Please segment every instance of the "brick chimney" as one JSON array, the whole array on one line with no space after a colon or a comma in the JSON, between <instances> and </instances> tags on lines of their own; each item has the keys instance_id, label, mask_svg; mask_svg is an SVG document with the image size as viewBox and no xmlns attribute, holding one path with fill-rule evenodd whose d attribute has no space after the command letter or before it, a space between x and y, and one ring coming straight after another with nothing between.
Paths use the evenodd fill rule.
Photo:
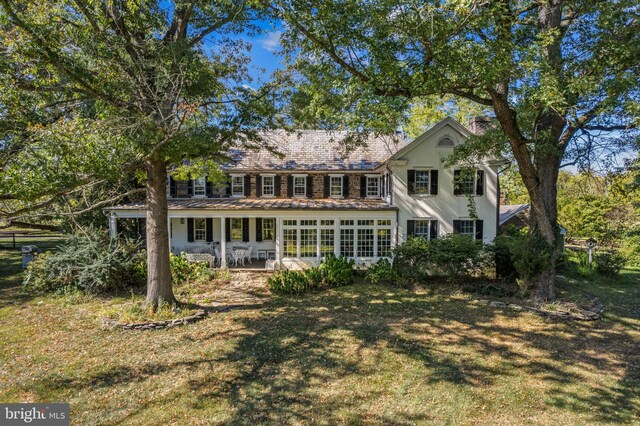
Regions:
<instances>
[{"instance_id":1,"label":"brick chimney","mask_svg":"<svg viewBox=\"0 0 640 426\"><path fill-rule=\"evenodd\" d=\"M472 134L481 135L486 132L486 131L492 124L493 119L490 117L483 116L479 116L473 118L468 122L467 127Z\"/></svg>"}]
</instances>

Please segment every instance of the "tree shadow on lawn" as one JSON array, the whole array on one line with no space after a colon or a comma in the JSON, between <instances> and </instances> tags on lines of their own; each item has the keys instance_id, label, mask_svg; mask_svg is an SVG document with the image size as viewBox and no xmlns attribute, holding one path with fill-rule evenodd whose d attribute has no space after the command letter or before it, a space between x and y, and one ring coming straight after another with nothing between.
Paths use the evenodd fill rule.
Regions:
<instances>
[{"instance_id":1,"label":"tree shadow on lawn","mask_svg":"<svg viewBox=\"0 0 640 426\"><path fill-rule=\"evenodd\" d=\"M398 411L388 418L362 408L364 403L375 405L393 395L387 387L402 379L429 386L444 382L453 385L454 389L492 386L501 378L523 374L534 376L547 383L546 404L592 416L594 420L613 422L628 421L638 412L633 405L639 379L638 366L640 359L633 349L633 339L627 334L601 326L550 322L525 330L520 328L517 321L523 314L511 311L499 311L454 300L439 303L411 293L374 287L358 288L352 287L303 298L282 298L271 303L258 318L238 317L235 324L242 330L234 350L217 358L194 360L185 364L196 369L206 362L213 370L218 363L229 363L239 366L236 374L222 380L214 375L189 382L190 390L198 393L198 404L206 405L213 400L226 401L234 408L232 423L239 424L248 422L273 423L319 419L328 423L345 421L344 413L355 413L365 422L401 424L430 419L427 406L418 414ZM412 378L388 378L378 386L365 386L366 390L358 391L360 384L377 380L381 370L394 368L390 363L417 363ZM623 370L623 375L615 387L595 382L585 389L584 378L575 364L594 371ZM517 348L524 345L537 352L539 356L521 353ZM336 381L344 383L340 391L331 392ZM216 331L201 340L222 338ZM505 318L517 320L511 325L502 325ZM398 359L390 359L384 348L396 355ZM345 394L350 386L357 390ZM492 357L498 362L485 362Z\"/></svg>"},{"instance_id":2,"label":"tree shadow on lawn","mask_svg":"<svg viewBox=\"0 0 640 426\"><path fill-rule=\"evenodd\" d=\"M226 319L227 330L206 322L195 336L188 333L181 336L186 345L197 345L199 355L181 361L153 362L136 371L119 365L79 381L65 381L49 385L76 389L106 387L155 377L176 370L191 377L187 386L136 407L119 421L124 422L160 404L188 404L194 411L194 416L207 416L206 407L228 405L231 424L308 422L329 424L351 422L386 424L409 424L421 421L439 421L428 407L435 394L420 395L430 389L446 389L452 401L458 393L502 386L505 380L518 377L544 383L547 388L534 394L540 398L530 404L543 409L550 405L589 417L594 421L626 422L638 415L638 407L634 407L640 382L637 338L623 330L612 328L610 323L586 324L571 322L553 322L515 311L493 309L453 297L437 297L374 286L353 286L301 297L280 297L265 305L257 315L236 314ZM224 350L214 349L221 339L233 343ZM606 384L608 375L619 375L613 387ZM587 373L599 375L588 384ZM222 365L233 367L220 373Z\"/></svg>"}]
</instances>

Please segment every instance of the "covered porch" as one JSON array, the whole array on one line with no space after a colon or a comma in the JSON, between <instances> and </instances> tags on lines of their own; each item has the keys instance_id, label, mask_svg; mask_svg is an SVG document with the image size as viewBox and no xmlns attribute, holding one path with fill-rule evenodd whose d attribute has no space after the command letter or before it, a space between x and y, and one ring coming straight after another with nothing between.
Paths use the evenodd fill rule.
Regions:
<instances>
[{"instance_id":1,"label":"covered porch","mask_svg":"<svg viewBox=\"0 0 640 426\"><path fill-rule=\"evenodd\" d=\"M358 265L367 266L390 254L397 241L396 210L388 205L379 201L359 200L279 200L271 199L268 204L260 203L261 208L256 208L256 200L247 199L198 201L192 200L170 200L168 215L169 246L173 254L188 253L194 259L207 257L215 267L239 269L303 269L317 264L329 254L353 258ZM138 204L109 208L111 234L115 236L118 231L118 219L131 218L143 218L147 215L143 204ZM251 209L231 208L240 205Z\"/></svg>"}]
</instances>

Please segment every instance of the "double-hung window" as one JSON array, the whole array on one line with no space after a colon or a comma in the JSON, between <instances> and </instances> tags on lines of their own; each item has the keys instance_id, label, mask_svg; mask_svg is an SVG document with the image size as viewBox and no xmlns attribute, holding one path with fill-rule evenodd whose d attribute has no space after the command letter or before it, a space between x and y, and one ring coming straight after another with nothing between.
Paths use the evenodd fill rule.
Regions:
<instances>
[{"instance_id":1,"label":"double-hung window","mask_svg":"<svg viewBox=\"0 0 640 426\"><path fill-rule=\"evenodd\" d=\"M434 239L438 237L438 221L434 219L417 219L415 220L409 220L407 223L407 233L409 236L420 237L427 239Z\"/></svg>"},{"instance_id":2,"label":"double-hung window","mask_svg":"<svg viewBox=\"0 0 640 426\"><path fill-rule=\"evenodd\" d=\"M231 186L231 195L236 197L240 196L244 196L245 191L244 188L244 180L245 180L243 175L235 175L230 178L232 179Z\"/></svg>"},{"instance_id":3,"label":"double-hung window","mask_svg":"<svg viewBox=\"0 0 640 426\"><path fill-rule=\"evenodd\" d=\"M366 181L366 196L373 198L380 196L380 180L379 176L367 176Z\"/></svg>"},{"instance_id":4,"label":"double-hung window","mask_svg":"<svg viewBox=\"0 0 640 426\"><path fill-rule=\"evenodd\" d=\"M305 197L308 195L306 194L307 188L306 181L307 177L305 176L293 176L293 196L296 197Z\"/></svg>"},{"instance_id":5,"label":"double-hung window","mask_svg":"<svg viewBox=\"0 0 640 426\"><path fill-rule=\"evenodd\" d=\"M479 196L484 194L484 171L480 170L454 170L454 195L470 195Z\"/></svg>"},{"instance_id":6,"label":"double-hung window","mask_svg":"<svg viewBox=\"0 0 640 426\"><path fill-rule=\"evenodd\" d=\"M243 222L242 218L231 218L230 222L231 228L230 234L232 242L233 241L242 241L243 239Z\"/></svg>"},{"instance_id":7,"label":"double-hung window","mask_svg":"<svg viewBox=\"0 0 640 426\"><path fill-rule=\"evenodd\" d=\"M275 239L275 218L262 218L262 241L270 241Z\"/></svg>"},{"instance_id":8,"label":"double-hung window","mask_svg":"<svg viewBox=\"0 0 640 426\"><path fill-rule=\"evenodd\" d=\"M274 196L275 194L275 177L273 176L262 176L262 196Z\"/></svg>"},{"instance_id":9,"label":"double-hung window","mask_svg":"<svg viewBox=\"0 0 640 426\"><path fill-rule=\"evenodd\" d=\"M194 197L205 197L206 195L206 178L202 177L193 180L193 193Z\"/></svg>"},{"instance_id":10,"label":"double-hung window","mask_svg":"<svg viewBox=\"0 0 640 426\"><path fill-rule=\"evenodd\" d=\"M430 194L430 171L426 170L416 170L415 175L414 194Z\"/></svg>"},{"instance_id":11,"label":"double-hung window","mask_svg":"<svg viewBox=\"0 0 640 426\"><path fill-rule=\"evenodd\" d=\"M483 220L453 220L453 226L454 234L469 235L472 239L482 241L483 239Z\"/></svg>"},{"instance_id":12,"label":"double-hung window","mask_svg":"<svg viewBox=\"0 0 640 426\"><path fill-rule=\"evenodd\" d=\"M475 234L475 221L471 220L461 220L460 223L460 232L458 232L462 235L468 235L473 237Z\"/></svg>"},{"instance_id":13,"label":"double-hung window","mask_svg":"<svg viewBox=\"0 0 640 426\"><path fill-rule=\"evenodd\" d=\"M338 197L343 197L343 176L330 176L330 196L333 197L340 198Z\"/></svg>"},{"instance_id":14,"label":"double-hung window","mask_svg":"<svg viewBox=\"0 0 640 426\"><path fill-rule=\"evenodd\" d=\"M194 241L205 241L206 239L206 219L202 218L197 218L195 219L194 220Z\"/></svg>"}]
</instances>

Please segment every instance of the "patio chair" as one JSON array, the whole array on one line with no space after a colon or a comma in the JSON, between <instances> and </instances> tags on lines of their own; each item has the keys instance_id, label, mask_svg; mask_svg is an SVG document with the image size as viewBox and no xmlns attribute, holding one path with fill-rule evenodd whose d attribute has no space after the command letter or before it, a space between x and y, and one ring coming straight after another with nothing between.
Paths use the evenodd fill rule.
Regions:
<instances>
[{"instance_id":1,"label":"patio chair","mask_svg":"<svg viewBox=\"0 0 640 426\"><path fill-rule=\"evenodd\" d=\"M253 246L249 246L247 252L246 256L248 260L249 263L252 264L252 260L251 260L253 248Z\"/></svg>"}]
</instances>

